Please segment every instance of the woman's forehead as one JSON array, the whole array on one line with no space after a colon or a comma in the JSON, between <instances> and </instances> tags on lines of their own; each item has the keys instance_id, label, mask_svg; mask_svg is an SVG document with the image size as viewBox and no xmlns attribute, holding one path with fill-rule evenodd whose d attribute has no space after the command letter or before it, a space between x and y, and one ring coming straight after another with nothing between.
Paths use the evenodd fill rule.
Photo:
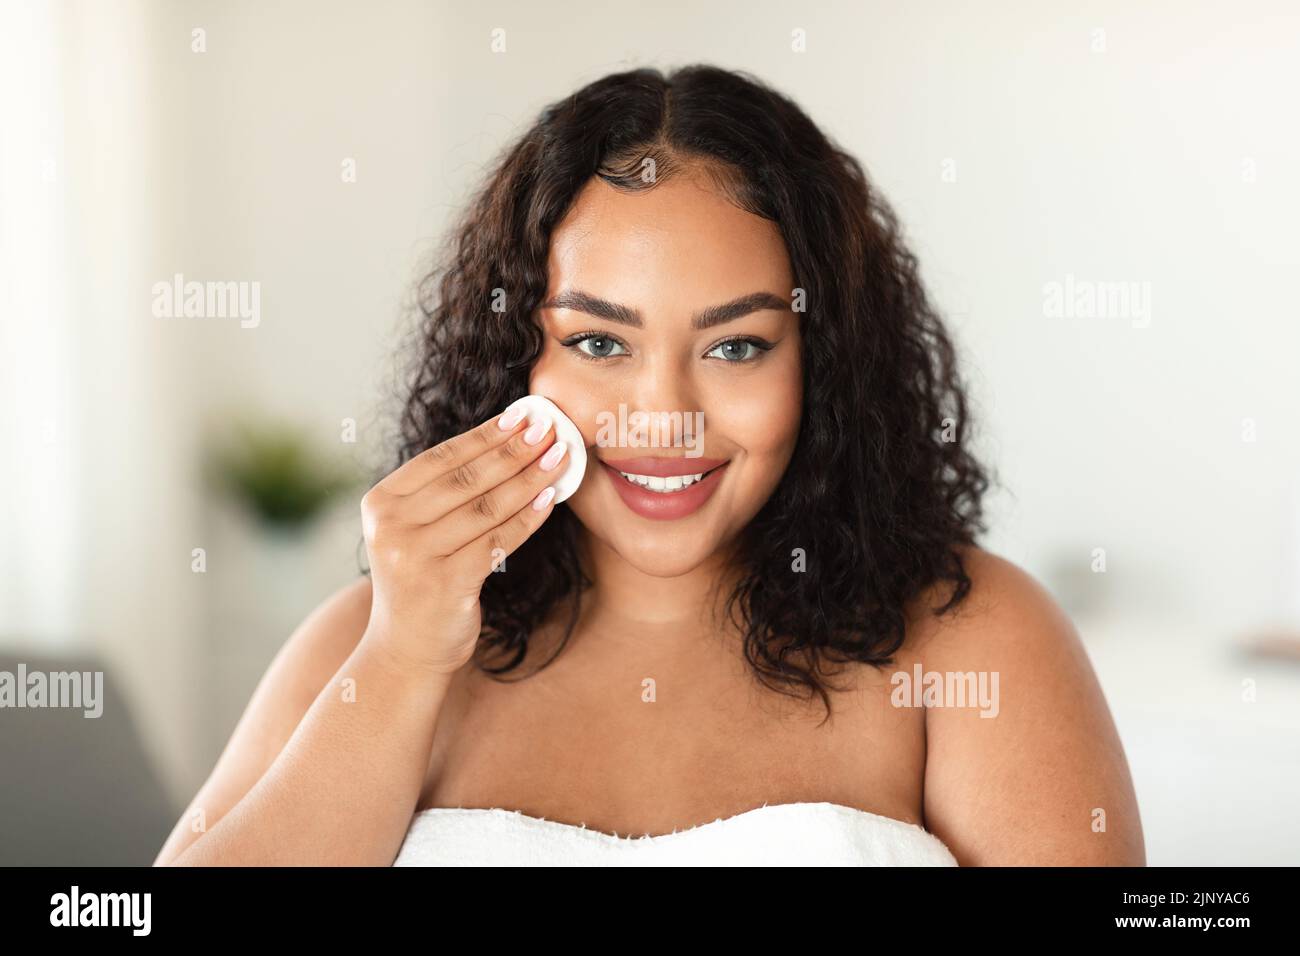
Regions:
<instances>
[{"instance_id":1,"label":"woman's forehead","mask_svg":"<svg viewBox=\"0 0 1300 956\"><path fill-rule=\"evenodd\" d=\"M627 193L596 178L581 190L568 214L553 232L548 264L549 296L571 287L622 302L662 300L666 296L680 298L684 305L709 304L762 288L789 294L790 266L784 241L774 223L740 209L706 181L680 174L646 190Z\"/></svg>"}]
</instances>

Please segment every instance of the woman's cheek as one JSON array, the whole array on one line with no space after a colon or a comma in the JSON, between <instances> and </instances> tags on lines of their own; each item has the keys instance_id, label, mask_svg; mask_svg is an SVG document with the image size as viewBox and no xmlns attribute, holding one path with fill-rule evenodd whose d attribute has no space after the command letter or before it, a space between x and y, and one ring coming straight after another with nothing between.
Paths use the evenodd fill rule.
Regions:
<instances>
[{"instance_id":1,"label":"woman's cheek","mask_svg":"<svg viewBox=\"0 0 1300 956\"><path fill-rule=\"evenodd\" d=\"M704 455L710 455L710 438L715 435L725 448L714 447L715 451L741 450L756 463L771 460L774 465L783 468L797 438L801 408L800 382L797 378L791 380L785 376L773 376L770 380L745 382L743 387L714 390L706 405Z\"/></svg>"},{"instance_id":2,"label":"woman's cheek","mask_svg":"<svg viewBox=\"0 0 1300 956\"><path fill-rule=\"evenodd\" d=\"M582 434L588 449L595 444L599 425L598 418L600 412L608 406L608 396L603 395L598 382L588 381L588 376L576 375L571 367L561 372L558 362L551 361L547 356L542 356L535 365L530 376L530 393L539 394L553 401L573 422Z\"/></svg>"}]
</instances>

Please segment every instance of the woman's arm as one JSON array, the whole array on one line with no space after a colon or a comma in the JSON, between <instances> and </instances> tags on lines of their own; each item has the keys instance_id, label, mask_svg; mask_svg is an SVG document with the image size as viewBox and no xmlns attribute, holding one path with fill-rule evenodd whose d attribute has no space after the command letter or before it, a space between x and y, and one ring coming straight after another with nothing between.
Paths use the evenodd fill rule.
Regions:
<instances>
[{"instance_id":1,"label":"woman's arm","mask_svg":"<svg viewBox=\"0 0 1300 956\"><path fill-rule=\"evenodd\" d=\"M554 511L556 471L568 447L556 439L549 417L524 425L528 409L520 406L408 458L361 497L361 516L371 576L336 595L303 623L266 675L219 764L161 852L157 864L391 864L400 849L427 775L436 721L454 673L470 661L483 627L479 598L486 576L497 568L500 555L513 553Z\"/></svg>"},{"instance_id":2,"label":"woman's arm","mask_svg":"<svg viewBox=\"0 0 1300 956\"><path fill-rule=\"evenodd\" d=\"M364 577L329 598L302 623L271 664L213 771L162 847L154 865L389 865L398 853L425 779L436 720L450 677L394 657L386 647L365 639L371 593L370 580Z\"/></svg>"},{"instance_id":3,"label":"woman's arm","mask_svg":"<svg viewBox=\"0 0 1300 956\"><path fill-rule=\"evenodd\" d=\"M1146 865L1137 801L1124 752L1099 684L1072 622L1038 581L1013 564L987 552L972 550L965 553L974 587L955 618L929 624L913 658L927 671L984 674L987 688L997 674L997 716L981 717L979 708L926 708L927 755L924 804L926 826L949 846L961 865Z\"/></svg>"}]
</instances>

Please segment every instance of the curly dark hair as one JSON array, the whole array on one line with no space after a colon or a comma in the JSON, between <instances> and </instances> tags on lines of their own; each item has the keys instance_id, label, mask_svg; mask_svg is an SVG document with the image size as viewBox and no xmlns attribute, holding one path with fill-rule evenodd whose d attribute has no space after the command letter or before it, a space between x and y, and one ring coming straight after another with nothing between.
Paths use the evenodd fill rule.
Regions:
<instances>
[{"instance_id":1,"label":"curly dark hair","mask_svg":"<svg viewBox=\"0 0 1300 956\"><path fill-rule=\"evenodd\" d=\"M932 612L942 615L964 600L972 585L959 551L984 530L981 500L990 480L970 452L967 407L953 345L929 302L892 210L870 184L859 162L828 139L796 104L747 73L696 64L667 73L643 68L609 75L544 109L535 124L504 152L454 233L445 257L418 285L419 320L410 351L419 358L404 381L398 463L482 422L528 392L529 371L544 342L533 316L545 294L551 233L593 175L625 191L651 188L688 164L709 171L734 204L779 225L806 308L802 318L804 401L797 447L780 484L734 545L740 576L724 607L743 633L745 657L758 680L771 689L805 699L818 694L830 716L823 664L861 662L883 668L905 641L906 609L936 583L952 582L951 596ZM481 595L483 625L475 665L496 676L512 670L526 658L530 633L568 604L568 623L560 650L572 635L587 578L579 562L580 524L563 505L509 560L510 574L488 574ZM645 158L655 161L653 182L641 177ZM806 573L792 569L797 554L805 556Z\"/></svg>"}]
</instances>

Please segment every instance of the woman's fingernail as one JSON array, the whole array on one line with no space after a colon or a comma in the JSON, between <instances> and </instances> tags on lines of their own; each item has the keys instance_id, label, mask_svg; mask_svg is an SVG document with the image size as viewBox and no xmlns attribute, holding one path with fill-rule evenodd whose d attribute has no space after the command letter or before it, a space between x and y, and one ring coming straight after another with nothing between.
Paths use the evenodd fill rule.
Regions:
<instances>
[{"instance_id":1,"label":"woman's fingernail","mask_svg":"<svg viewBox=\"0 0 1300 956\"><path fill-rule=\"evenodd\" d=\"M516 426L527 415L527 408L523 405L509 410L500 417L498 424L500 429L504 430L508 430Z\"/></svg>"},{"instance_id":2,"label":"woman's fingernail","mask_svg":"<svg viewBox=\"0 0 1300 956\"><path fill-rule=\"evenodd\" d=\"M557 441L543 456L540 462L540 466L543 471L548 471L552 470L557 466L567 450L566 444L561 441Z\"/></svg>"},{"instance_id":3,"label":"woman's fingernail","mask_svg":"<svg viewBox=\"0 0 1300 956\"><path fill-rule=\"evenodd\" d=\"M534 510L540 511L545 509L555 494L555 487L549 486L537 495L533 502L532 506Z\"/></svg>"},{"instance_id":4,"label":"woman's fingernail","mask_svg":"<svg viewBox=\"0 0 1300 956\"><path fill-rule=\"evenodd\" d=\"M531 445L535 445L541 442L546 433L549 429L551 424L549 418L543 417L534 422L527 430L524 435L525 442Z\"/></svg>"}]
</instances>

